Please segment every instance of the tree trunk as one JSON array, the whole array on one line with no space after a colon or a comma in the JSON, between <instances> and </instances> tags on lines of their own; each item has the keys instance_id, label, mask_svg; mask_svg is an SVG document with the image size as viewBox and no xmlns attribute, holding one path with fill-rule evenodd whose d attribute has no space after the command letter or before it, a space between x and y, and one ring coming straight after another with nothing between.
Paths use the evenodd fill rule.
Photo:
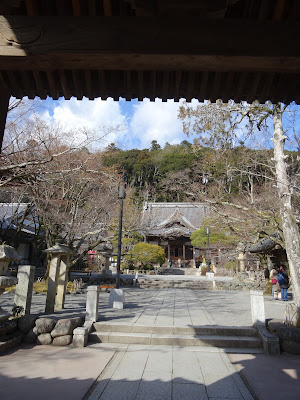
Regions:
<instances>
[{"instance_id":1,"label":"tree trunk","mask_svg":"<svg viewBox=\"0 0 300 400\"><path fill-rule=\"evenodd\" d=\"M291 194L289 180L287 172L287 167L285 161L284 150L284 146L286 138L283 131L282 120L282 114L281 103L277 103L274 107L273 119L274 127L273 141L274 147L274 156L276 171L276 176L280 207L280 213L282 220L283 235L284 235L286 251L289 264L289 268L293 289L294 300L298 307L297 324L300 325L300 270L299 266L300 258L300 239L297 221L296 220L292 209Z\"/></svg>"}]
</instances>

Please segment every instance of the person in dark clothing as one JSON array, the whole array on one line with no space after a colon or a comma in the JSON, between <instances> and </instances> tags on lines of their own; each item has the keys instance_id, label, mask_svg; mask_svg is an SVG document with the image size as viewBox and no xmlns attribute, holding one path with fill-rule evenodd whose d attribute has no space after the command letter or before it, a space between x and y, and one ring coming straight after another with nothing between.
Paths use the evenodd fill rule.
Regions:
<instances>
[{"instance_id":1,"label":"person in dark clothing","mask_svg":"<svg viewBox=\"0 0 300 400\"><path fill-rule=\"evenodd\" d=\"M280 287L281 293L281 300L284 301L288 301L287 289L289 288L289 280L288 275L286 271L286 267L283 265L281 265L279 270L277 279Z\"/></svg>"}]
</instances>

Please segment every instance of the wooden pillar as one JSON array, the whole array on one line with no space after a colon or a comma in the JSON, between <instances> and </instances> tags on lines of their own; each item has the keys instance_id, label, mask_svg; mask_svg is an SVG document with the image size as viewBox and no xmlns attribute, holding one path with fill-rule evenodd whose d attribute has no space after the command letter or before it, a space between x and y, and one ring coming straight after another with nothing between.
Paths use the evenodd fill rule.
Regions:
<instances>
[{"instance_id":1,"label":"wooden pillar","mask_svg":"<svg viewBox=\"0 0 300 400\"><path fill-rule=\"evenodd\" d=\"M168 260L170 260L171 256L170 248L170 244L168 244Z\"/></svg>"},{"instance_id":2,"label":"wooden pillar","mask_svg":"<svg viewBox=\"0 0 300 400\"><path fill-rule=\"evenodd\" d=\"M186 251L185 246L185 244L183 244L183 267L185 267L185 263L186 253L185 249Z\"/></svg>"},{"instance_id":3,"label":"wooden pillar","mask_svg":"<svg viewBox=\"0 0 300 400\"><path fill-rule=\"evenodd\" d=\"M0 88L0 152L1 154L3 139L4 133L7 115L9 102L10 96L9 92L1 87Z\"/></svg>"}]
</instances>

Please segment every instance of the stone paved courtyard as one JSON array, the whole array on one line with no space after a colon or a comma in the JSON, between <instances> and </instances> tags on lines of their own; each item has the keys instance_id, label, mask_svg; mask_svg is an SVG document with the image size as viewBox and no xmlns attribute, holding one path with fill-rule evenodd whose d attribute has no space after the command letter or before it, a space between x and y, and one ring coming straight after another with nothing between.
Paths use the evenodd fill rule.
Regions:
<instances>
[{"instance_id":1,"label":"stone paved courtyard","mask_svg":"<svg viewBox=\"0 0 300 400\"><path fill-rule=\"evenodd\" d=\"M284 399L295 400L299 398L299 388L300 362L294 357L280 357L272 370L272 357L268 357L253 349L252 354L229 354L226 349L211 347L121 344L113 343L91 344L80 353L80 349L64 348L59 349L49 346L37 346L31 349L24 348L1 357L0 372L1 400L36 399L111 400L177 400L181 399L226 400L249 400L257 398L261 400L278 400L282 398L281 379L273 380L274 374L282 378L284 365L289 375L289 392ZM99 318L102 323L131 325L164 327L169 326L214 325L233 326L251 326L250 295L247 291L235 292L195 290L185 289L163 289L159 290L128 288L126 292L126 307L122 310L107 308L109 293L100 293ZM66 309L54 315L59 318L77 315L84 315L86 293L66 296ZM265 297L266 318L283 318L286 304ZM45 295L33 295L32 313L42 313L45 305ZM12 294L2 295L2 306L9 312L13 298ZM236 368L248 379L246 386ZM64 388L53 393L53 387ZM26 387L26 392L22 391L21 387ZM268 374L264 375L264 370L268 370Z\"/></svg>"}]
</instances>

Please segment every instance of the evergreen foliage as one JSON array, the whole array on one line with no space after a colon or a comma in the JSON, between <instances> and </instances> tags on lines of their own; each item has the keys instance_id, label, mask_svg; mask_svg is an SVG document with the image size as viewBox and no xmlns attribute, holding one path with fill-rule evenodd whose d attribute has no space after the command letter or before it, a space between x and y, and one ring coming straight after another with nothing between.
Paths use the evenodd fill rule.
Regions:
<instances>
[{"instance_id":1,"label":"evergreen foliage","mask_svg":"<svg viewBox=\"0 0 300 400\"><path fill-rule=\"evenodd\" d=\"M140 263L141 265L154 264L162 264L165 260L165 250L161 247L157 245L151 245L147 243L142 242L135 245L125 258L129 261L136 263Z\"/></svg>"}]
</instances>

